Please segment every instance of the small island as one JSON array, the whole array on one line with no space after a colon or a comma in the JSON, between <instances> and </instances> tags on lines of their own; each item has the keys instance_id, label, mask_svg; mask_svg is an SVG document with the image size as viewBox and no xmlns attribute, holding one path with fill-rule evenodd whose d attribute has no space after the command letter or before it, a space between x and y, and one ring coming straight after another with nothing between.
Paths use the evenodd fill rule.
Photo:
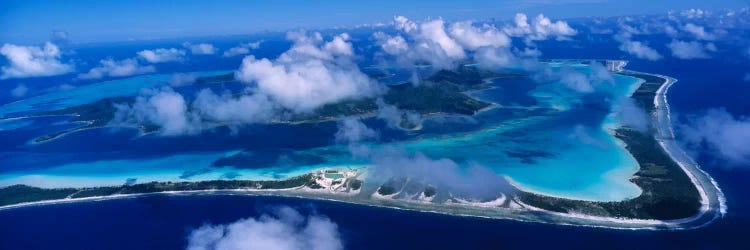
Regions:
<instances>
[{"instance_id":1,"label":"small island","mask_svg":"<svg viewBox=\"0 0 750 250\"><path fill-rule=\"evenodd\" d=\"M388 105L392 105L401 110L412 111L424 116L445 114L466 115L472 115L493 105L469 96L463 92L473 91L483 89L484 78L518 76L512 73L499 73L482 70L472 67L463 66L455 71L442 70L437 72L417 85L407 82L387 85L386 93L381 98L382 102ZM117 111L115 105L132 105L135 101L135 97L112 97L90 103L61 109L36 113L31 117L54 116L73 116L68 122L75 123L82 123L82 126L52 133L36 138L34 143L40 143L82 130L104 127L111 123ZM378 109L377 99L373 98L347 100L337 103L324 105L309 113L295 113L290 117L282 120L268 121L274 123L312 123L335 120L345 117L372 117ZM201 77L196 78L196 84L215 84L231 82L236 82L233 73L213 76ZM158 131L158 127L152 124L140 124L138 128L144 134ZM414 124L403 123L398 125L405 129L414 128ZM215 124L219 126L224 124Z\"/></svg>"}]
</instances>

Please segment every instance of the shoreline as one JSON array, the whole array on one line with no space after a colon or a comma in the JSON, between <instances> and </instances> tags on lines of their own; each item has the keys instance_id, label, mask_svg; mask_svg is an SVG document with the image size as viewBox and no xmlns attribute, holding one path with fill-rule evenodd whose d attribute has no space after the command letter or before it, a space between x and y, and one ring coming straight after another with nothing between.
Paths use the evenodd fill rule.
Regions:
<instances>
[{"instance_id":1,"label":"shoreline","mask_svg":"<svg viewBox=\"0 0 750 250\"><path fill-rule=\"evenodd\" d=\"M196 194L217 195L224 194L233 195L240 194L247 195L292 197L319 200L326 200L354 204L450 215L497 219L501 219L562 225L568 225L617 229L642 230L681 230L699 228L707 225L725 213L726 206L723 194L714 180L685 154L674 141L667 99L667 92L676 79L660 75L621 69L628 63L624 61L607 61L615 63L615 72L628 72L649 75L661 78L665 80L655 93L654 102L656 109L653 122L658 131L652 135L658 141L660 146L691 180L701 196L701 207L698 214L685 218L673 220L629 219L571 213L563 213L551 211L531 206L512 198L507 199L519 204L522 208L483 208L470 205L420 203L406 200L376 199L365 200L360 197L347 197L343 194L312 192L299 189L267 190L237 189L221 189L173 191L127 194L120 194L79 198L70 198L29 202L0 206L0 211L23 207L129 198L151 195L185 195ZM683 155L684 159L677 158Z\"/></svg>"},{"instance_id":2,"label":"shoreline","mask_svg":"<svg viewBox=\"0 0 750 250\"><path fill-rule=\"evenodd\" d=\"M705 214L710 210L717 210L717 212L711 221L724 215L727 209L726 200L722 191L715 180L687 155L685 151L681 149L674 139L674 133L671 120L671 113L667 99L667 95L669 88L678 80L671 77L655 74L650 74L667 80L657 91L654 101L656 109L656 125L658 136L654 135L659 144L675 163L677 163L688 176L696 187L701 195L702 199L702 204L701 213ZM684 156L682 160L677 158L678 155ZM643 72L631 71L639 73L644 74ZM696 217L701 216L699 213Z\"/></svg>"}]
</instances>

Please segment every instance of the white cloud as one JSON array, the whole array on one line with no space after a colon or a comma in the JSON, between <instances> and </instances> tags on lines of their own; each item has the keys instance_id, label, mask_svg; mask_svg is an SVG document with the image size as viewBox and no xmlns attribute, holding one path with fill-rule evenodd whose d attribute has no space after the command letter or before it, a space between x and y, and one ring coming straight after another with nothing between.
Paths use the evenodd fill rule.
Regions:
<instances>
[{"instance_id":1,"label":"white cloud","mask_svg":"<svg viewBox=\"0 0 750 250\"><path fill-rule=\"evenodd\" d=\"M471 52L482 51L480 55L481 59L486 60L494 66L507 64L502 62L512 55L507 49L510 45L510 38L502 31L491 25L486 24L476 25L469 21L452 23L446 26L445 22L441 19L425 21L420 23L414 22L403 16L396 16L393 20L401 34L391 35L380 32L376 32L373 36L385 54L394 57L399 64L409 66L418 63L428 63L436 69L453 69L458 62L468 58Z\"/></svg>"},{"instance_id":2,"label":"white cloud","mask_svg":"<svg viewBox=\"0 0 750 250\"><path fill-rule=\"evenodd\" d=\"M188 250L206 250L210 249L223 250L246 249L281 250L336 250L343 249L343 244L340 238L337 225L326 217L317 215L304 216L292 208L286 207L279 207L273 215L262 215L257 218L249 218L223 225L212 225L208 224L192 231L188 237Z\"/></svg>"},{"instance_id":3,"label":"white cloud","mask_svg":"<svg viewBox=\"0 0 750 250\"><path fill-rule=\"evenodd\" d=\"M401 30L407 33L411 32L411 31L416 29L417 27L416 23L403 16L395 16L394 18L394 22L397 29Z\"/></svg>"},{"instance_id":4,"label":"white cloud","mask_svg":"<svg viewBox=\"0 0 750 250\"><path fill-rule=\"evenodd\" d=\"M750 119L747 117L740 117L736 118L724 109L712 109L701 115L689 117L687 123L680 125L680 135L688 147L694 150L700 150L704 144L712 153L716 157L736 165L743 165L750 164Z\"/></svg>"},{"instance_id":5,"label":"white cloud","mask_svg":"<svg viewBox=\"0 0 750 250\"><path fill-rule=\"evenodd\" d=\"M565 71L561 76L560 82L572 89L578 92L586 93L590 93L594 91L593 87L589 81L588 77L584 74L573 70Z\"/></svg>"},{"instance_id":6,"label":"white cloud","mask_svg":"<svg viewBox=\"0 0 750 250\"><path fill-rule=\"evenodd\" d=\"M707 50L712 51L716 50L715 45L711 44L704 45L698 42L693 41L689 42L686 42L678 40L673 40L666 46L671 50L674 57L682 59L703 59L710 58L710 56L707 52Z\"/></svg>"},{"instance_id":7,"label":"white cloud","mask_svg":"<svg viewBox=\"0 0 750 250\"><path fill-rule=\"evenodd\" d=\"M504 33L493 26L492 25L484 24L481 28L473 26L472 21L466 21L462 22L456 22L451 24L448 29L451 36L452 37L465 48L469 50L475 50L481 47L506 47L510 45L510 38Z\"/></svg>"},{"instance_id":8,"label":"white cloud","mask_svg":"<svg viewBox=\"0 0 750 250\"><path fill-rule=\"evenodd\" d=\"M137 97L135 103L131 105L124 104L116 105L117 111L113 120L111 123L115 125L129 125L133 124L148 125L156 125L160 127L163 135L174 135L194 133L198 131L198 119L193 114L189 113L185 100L180 94L173 92L170 88L166 88L159 91L154 91L143 96Z\"/></svg>"},{"instance_id":9,"label":"white cloud","mask_svg":"<svg viewBox=\"0 0 750 250\"><path fill-rule=\"evenodd\" d=\"M350 117L342 120L338 122L338 129L334 136L336 141L342 143L353 143L377 137L377 133L373 130L369 128L363 123L359 119Z\"/></svg>"},{"instance_id":10,"label":"white cloud","mask_svg":"<svg viewBox=\"0 0 750 250\"><path fill-rule=\"evenodd\" d=\"M263 59L257 59L253 56L246 56L236 75L238 80L248 83L254 83L256 92L264 94L274 101L286 108L298 112L308 112L324 104L333 103L348 99L352 99L375 96L382 91L382 87L365 75L352 61L353 51L347 34L336 35L333 40L322 44L322 39L319 33L314 33L310 36L297 33L291 33L287 36L295 42L291 49L284 53L275 60Z\"/></svg>"},{"instance_id":11,"label":"white cloud","mask_svg":"<svg viewBox=\"0 0 750 250\"><path fill-rule=\"evenodd\" d=\"M621 98L615 105L613 108L616 116L620 123L625 126L629 127L638 131L646 131L650 126L650 119L646 112L640 107L630 98Z\"/></svg>"},{"instance_id":12,"label":"white cloud","mask_svg":"<svg viewBox=\"0 0 750 250\"><path fill-rule=\"evenodd\" d=\"M631 40L630 35L626 33L615 36L616 40L620 41L619 49L622 51L635 56L638 58L643 59L654 61L662 59L663 56L656 51L656 50L641 42Z\"/></svg>"},{"instance_id":13,"label":"white cloud","mask_svg":"<svg viewBox=\"0 0 750 250\"><path fill-rule=\"evenodd\" d=\"M234 56L247 54L249 53L251 49L258 49L263 41L262 40L260 41L245 43L241 44L235 47L233 47L227 50L223 53L223 57L232 57Z\"/></svg>"},{"instance_id":14,"label":"white cloud","mask_svg":"<svg viewBox=\"0 0 750 250\"><path fill-rule=\"evenodd\" d=\"M505 48L500 48L482 47L477 50L474 55L474 58L477 63L479 63L478 67L489 69L495 69L512 65L516 60L515 56L511 53L509 49Z\"/></svg>"},{"instance_id":15,"label":"white cloud","mask_svg":"<svg viewBox=\"0 0 750 250\"><path fill-rule=\"evenodd\" d=\"M100 66L91 69L86 73L78 75L78 78L85 79L99 79L105 77L118 77L149 73L154 72L155 68L152 66L144 66L139 64L138 60L131 58L118 61L109 58L100 61Z\"/></svg>"},{"instance_id":16,"label":"white cloud","mask_svg":"<svg viewBox=\"0 0 750 250\"><path fill-rule=\"evenodd\" d=\"M199 91L192 104L188 105L183 97L169 89L155 90L140 97L132 107L122 107L117 116L118 123L132 125L156 125L162 127L164 134L171 135L195 133L205 129L222 125L237 126L245 124L287 119L292 114L310 112L322 105L353 99L377 96L385 89L360 71L352 60L355 56L347 34L336 35L331 41L323 42L322 36L318 33L307 34L291 32L287 36L295 42L291 48L274 60L265 59L257 59L253 56L246 56L239 70L235 72L235 77L248 85L241 95L229 93L217 94L209 89ZM176 85L195 80L193 75L176 74L172 77L171 82ZM163 111L156 105L157 101L168 105Z\"/></svg>"},{"instance_id":17,"label":"white cloud","mask_svg":"<svg viewBox=\"0 0 750 250\"><path fill-rule=\"evenodd\" d=\"M10 93L12 97L19 98L26 96L29 90L24 84L19 84L14 88L12 89Z\"/></svg>"},{"instance_id":18,"label":"white cloud","mask_svg":"<svg viewBox=\"0 0 750 250\"><path fill-rule=\"evenodd\" d=\"M690 23L688 23L682 27L683 30L689 33L699 40L715 40L717 35L706 32L704 27Z\"/></svg>"},{"instance_id":19,"label":"white cloud","mask_svg":"<svg viewBox=\"0 0 750 250\"><path fill-rule=\"evenodd\" d=\"M65 44L69 43L69 36L68 32L60 30L53 30L51 34L51 39L52 43L59 44Z\"/></svg>"},{"instance_id":20,"label":"white cloud","mask_svg":"<svg viewBox=\"0 0 750 250\"><path fill-rule=\"evenodd\" d=\"M389 36L382 32L377 32L373 34L373 35L378 41L383 51L388 54L393 55L399 55L409 50L409 46L405 39L401 36L397 35L398 36Z\"/></svg>"},{"instance_id":21,"label":"white cloud","mask_svg":"<svg viewBox=\"0 0 750 250\"><path fill-rule=\"evenodd\" d=\"M368 172L368 180L377 181L383 181L393 177L409 177L413 181L420 182L434 186L440 192L464 198L484 200L496 198L506 191L510 190L510 187L504 178L490 169L474 163L470 163L465 166L461 166L457 163L449 159L432 159L419 152L412 155L406 154L405 151L392 148L385 148L381 149L374 149L367 154L372 163L372 170Z\"/></svg>"},{"instance_id":22,"label":"white cloud","mask_svg":"<svg viewBox=\"0 0 750 250\"><path fill-rule=\"evenodd\" d=\"M539 50L535 48L529 48L527 47L523 49L525 50L514 50L515 53L523 57L527 57L536 58L541 56L542 54L543 53Z\"/></svg>"},{"instance_id":23,"label":"white cloud","mask_svg":"<svg viewBox=\"0 0 750 250\"><path fill-rule=\"evenodd\" d=\"M416 63L428 63L434 67L440 69L444 69L453 68L456 61L461 60L466 58L466 54L462 46L446 32L444 23L441 19L422 22L418 24L401 15L394 18L397 28L403 34L398 34L391 36L379 32L374 34L378 44L386 54L393 56L399 64L410 66Z\"/></svg>"},{"instance_id":24,"label":"white cloud","mask_svg":"<svg viewBox=\"0 0 750 250\"><path fill-rule=\"evenodd\" d=\"M16 78L37 77L60 75L74 71L74 66L60 62L61 54L59 48L54 43L46 42L43 48L36 46L22 46L10 44L4 44L0 49L0 54L6 57L9 65L2 67L2 75L0 79Z\"/></svg>"},{"instance_id":25,"label":"white cloud","mask_svg":"<svg viewBox=\"0 0 750 250\"><path fill-rule=\"evenodd\" d=\"M278 105L271 100L264 94L259 94L243 95L235 97L228 93L222 95L218 95L208 89L204 89L198 93L192 105L195 114L200 117L205 122L233 125L237 125L269 121L280 113Z\"/></svg>"},{"instance_id":26,"label":"white cloud","mask_svg":"<svg viewBox=\"0 0 750 250\"><path fill-rule=\"evenodd\" d=\"M414 111L406 110L399 110L396 106L385 103L382 99L378 98L376 102L378 109L376 113L376 117L385 121L388 127L393 128L397 128L403 123L414 125L420 125L422 121L422 118L420 114Z\"/></svg>"},{"instance_id":27,"label":"white cloud","mask_svg":"<svg viewBox=\"0 0 750 250\"><path fill-rule=\"evenodd\" d=\"M546 64L537 64L531 65L527 70L534 73L531 76L534 81L545 83L559 83L564 85L571 90L584 94L597 92L602 93L610 93L615 81L613 75L605 66L593 60L590 64L590 72L583 72L570 67L553 68Z\"/></svg>"},{"instance_id":28,"label":"white cloud","mask_svg":"<svg viewBox=\"0 0 750 250\"><path fill-rule=\"evenodd\" d=\"M675 28L668 24L667 23L664 27L664 33L668 35L669 36L673 37L677 35L678 33L678 32Z\"/></svg>"},{"instance_id":29,"label":"white cloud","mask_svg":"<svg viewBox=\"0 0 750 250\"><path fill-rule=\"evenodd\" d=\"M528 17L522 13L517 13L514 18L513 25L508 25L503 29L508 35L518 37L525 37L528 41L539 40L545 40L549 37L554 37L558 40L570 39L568 38L577 34L577 31L569 26L565 21L558 20L560 21L553 22L548 18L541 14L534 18L530 24L528 21Z\"/></svg>"},{"instance_id":30,"label":"white cloud","mask_svg":"<svg viewBox=\"0 0 750 250\"><path fill-rule=\"evenodd\" d=\"M606 148L610 146L607 142L593 136L592 133L595 128L588 127L580 124L574 125L573 131L568 137L578 142L585 143L583 144L593 145L602 148Z\"/></svg>"},{"instance_id":31,"label":"white cloud","mask_svg":"<svg viewBox=\"0 0 750 250\"><path fill-rule=\"evenodd\" d=\"M701 9L690 9L688 10L682 11L680 14L684 17L685 17L689 19L693 19L702 18L709 15L710 13Z\"/></svg>"},{"instance_id":32,"label":"white cloud","mask_svg":"<svg viewBox=\"0 0 750 250\"><path fill-rule=\"evenodd\" d=\"M457 59L462 59L466 57L464 50L455 40L448 36L444 28L444 24L443 20L439 19L420 23L419 34L415 35L421 38L421 44L416 45L418 46L428 48L437 45L438 48L450 58Z\"/></svg>"},{"instance_id":33,"label":"white cloud","mask_svg":"<svg viewBox=\"0 0 750 250\"><path fill-rule=\"evenodd\" d=\"M190 49L191 53L195 55L210 55L214 54L218 51L217 50L212 44L204 43L196 44L192 44L188 42L184 43L183 44L184 47Z\"/></svg>"},{"instance_id":34,"label":"white cloud","mask_svg":"<svg viewBox=\"0 0 750 250\"><path fill-rule=\"evenodd\" d=\"M175 62L184 60L185 51L174 48L164 49L166 48L159 48L152 50L145 50L137 52L137 55L144 59L150 63L156 63Z\"/></svg>"}]
</instances>

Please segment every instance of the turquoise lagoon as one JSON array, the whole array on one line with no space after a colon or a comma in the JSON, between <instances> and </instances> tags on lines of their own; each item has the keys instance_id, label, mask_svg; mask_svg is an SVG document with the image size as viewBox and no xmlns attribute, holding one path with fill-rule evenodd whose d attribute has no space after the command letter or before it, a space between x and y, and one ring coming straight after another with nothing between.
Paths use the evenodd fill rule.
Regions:
<instances>
[{"instance_id":1,"label":"turquoise lagoon","mask_svg":"<svg viewBox=\"0 0 750 250\"><path fill-rule=\"evenodd\" d=\"M363 146L399 148L411 153L419 152L429 157L451 159L463 166L477 164L490 168L525 190L556 196L588 200L613 201L636 197L642 191L628 179L638 168L637 162L611 133L618 123L611 111L616 99L626 97L640 84L640 79L614 74L614 81L600 86L607 89L607 94L583 94L572 91L559 82L537 83L526 77L494 79L492 83L493 89L472 93L476 97L497 103L498 107L470 117L436 116L426 118L421 131L403 131L390 129L372 118L365 122L381 132L380 142L364 142ZM352 157L347 146L333 143L334 121L319 124L287 125L263 125L261 131L254 131L258 126L249 126L240 133L215 131L199 138L164 138L158 135L137 136L135 132L107 128L75 133L40 145L21 144L5 146L0 154L0 163L18 165L11 168L0 168L0 186L23 184L50 187L107 185L120 185L130 178L136 178L139 182L220 179L279 179L301 174L320 168L348 168L368 165L364 160ZM144 88L155 88L164 85L169 76L151 75L111 81L84 86L63 94L56 93L34 97L0 107L0 115L17 114L49 109L51 102L55 108L94 101L100 98L136 94ZM247 152L261 154L270 147L295 148L299 144L307 145L286 151L277 159L260 167L215 166L214 161ZM43 134L22 120L3 121L3 134L16 130L26 134L26 141ZM85 144L89 140L121 141L123 146L104 144L113 149L102 153L93 152L101 149ZM573 70L589 76L592 72L586 64L554 65L553 70ZM81 147L92 152L84 159L71 160L66 147ZM294 143L294 135L307 136L306 143ZM144 145L162 145L144 153L139 153ZM179 142L182 146L164 146L163 140ZM300 160L292 155L315 157L314 161ZM27 159L49 157L49 161ZM35 167L23 168L27 162Z\"/></svg>"}]
</instances>

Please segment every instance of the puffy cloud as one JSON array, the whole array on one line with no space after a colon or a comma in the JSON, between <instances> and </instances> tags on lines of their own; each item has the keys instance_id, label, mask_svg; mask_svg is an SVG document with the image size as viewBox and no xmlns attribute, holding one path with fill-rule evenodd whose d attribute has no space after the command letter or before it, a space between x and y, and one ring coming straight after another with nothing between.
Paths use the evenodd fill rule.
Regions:
<instances>
[{"instance_id":1,"label":"puffy cloud","mask_svg":"<svg viewBox=\"0 0 750 250\"><path fill-rule=\"evenodd\" d=\"M375 181L393 178L407 177L413 180L434 186L441 192L446 192L458 197L483 200L497 198L501 193L511 191L510 187L505 179L490 169L470 162L467 166L462 166L449 159L432 159L419 152L411 155L393 148L386 148L372 151L369 156L372 162L371 169L368 170L368 178Z\"/></svg>"},{"instance_id":2,"label":"puffy cloud","mask_svg":"<svg viewBox=\"0 0 750 250\"><path fill-rule=\"evenodd\" d=\"M561 76L560 82L570 88L578 92L586 93L590 93L594 91L593 87L589 81L588 77L584 74L573 70L566 70Z\"/></svg>"},{"instance_id":3,"label":"puffy cloud","mask_svg":"<svg viewBox=\"0 0 750 250\"><path fill-rule=\"evenodd\" d=\"M262 40L260 41L245 43L241 44L235 47L233 47L225 51L222 56L225 57L232 57L234 56L247 54L249 53L251 49L258 49L263 41Z\"/></svg>"},{"instance_id":4,"label":"puffy cloud","mask_svg":"<svg viewBox=\"0 0 750 250\"><path fill-rule=\"evenodd\" d=\"M403 16L396 16L394 20L395 26L400 33L392 36L378 31L373 35L377 43L386 54L394 57L399 64L410 66L416 63L428 63L436 69L453 69L457 63L469 57L472 52L480 51L479 57L491 66L507 65L508 56L513 56L507 48L510 44L510 38L502 31L491 25L486 24L476 25L469 21L452 23L447 25L442 19L425 21L421 23L416 23Z\"/></svg>"},{"instance_id":5,"label":"puffy cloud","mask_svg":"<svg viewBox=\"0 0 750 250\"><path fill-rule=\"evenodd\" d=\"M124 107L117 113L118 123L133 125L155 125L163 128L163 133L168 135L189 134L205 129L223 125L232 126L286 119L295 113L310 112L322 105L353 99L376 96L384 91L383 87L361 72L353 61L354 53L347 34L336 35L331 41L324 42L320 33L288 33L288 38L295 41L293 46L275 60L257 59L253 56L246 56L240 68L235 74L236 78L247 84L247 88L240 94L229 93L217 94L209 89L200 90L191 104L186 103L184 98L170 89L156 90L139 97L133 107ZM177 86L195 80L195 76L190 74L175 74L169 82ZM155 105L158 103L170 104L163 111Z\"/></svg>"},{"instance_id":6,"label":"puffy cloud","mask_svg":"<svg viewBox=\"0 0 750 250\"><path fill-rule=\"evenodd\" d=\"M11 96L17 98L25 97L29 90L24 84L18 84L17 86L10 91Z\"/></svg>"},{"instance_id":7,"label":"puffy cloud","mask_svg":"<svg viewBox=\"0 0 750 250\"><path fill-rule=\"evenodd\" d=\"M683 30L689 33L695 37L696 39L703 40L715 40L717 36L706 31L704 27L690 23L688 23L682 27Z\"/></svg>"},{"instance_id":8,"label":"puffy cloud","mask_svg":"<svg viewBox=\"0 0 750 250\"><path fill-rule=\"evenodd\" d=\"M479 63L478 67L488 69L495 69L501 67L509 66L513 64L516 60L515 56L511 53L509 49L505 48L500 48L482 47L477 50L474 54L474 60Z\"/></svg>"},{"instance_id":9,"label":"puffy cloud","mask_svg":"<svg viewBox=\"0 0 750 250\"><path fill-rule=\"evenodd\" d=\"M568 137L578 142L603 148L609 147L608 143L599 139L592 135L593 128L579 124L574 126L573 131Z\"/></svg>"},{"instance_id":10,"label":"puffy cloud","mask_svg":"<svg viewBox=\"0 0 750 250\"><path fill-rule=\"evenodd\" d=\"M682 59L701 59L710 58L710 56L707 52L707 50L712 51L716 50L715 46L711 43L704 45L698 42L693 41L689 42L686 42L678 40L673 40L666 46L671 50L674 57Z\"/></svg>"},{"instance_id":11,"label":"puffy cloud","mask_svg":"<svg viewBox=\"0 0 750 250\"><path fill-rule=\"evenodd\" d=\"M473 26L472 21L466 21L462 22L456 22L451 24L448 29L451 36L452 37L465 48L469 50L475 50L481 47L506 47L510 45L510 38L504 33L493 26L486 24L484 24L481 28Z\"/></svg>"},{"instance_id":12,"label":"puffy cloud","mask_svg":"<svg viewBox=\"0 0 750 250\"><path fill-rule=\"evenodd\" d=\"M218 51L217 50L212 44L204 43L196 44L192 44L188 42L184 43L183 42L183 47L190 49L191 53L195 55L210 55L214 54Z\"/></svg>"},{"instance_id":13,"label":"puffy cloud","mask_svg":"<svg viewBox=\"0 0 750 250\"><path fill-rule=\"evenodd\" d=\"M123 104L116 105L117 111L114 118L111 123L114 125L130 125L134 124L149 125L155 125L161 127L161 132L165 135L174 135L194 133L198 131L197 123L198 119L188 111L185 99L180 94L173 92L170 88L166 88L160 91L153 91L143 96L137 97L135 103L131 105Z\"/></svg>"},{"instance_id":14,"label":"puffy cloud","mask_svg":"<svg viewBox=\"0 0 750 250\"><path fill-rule=\"evenodd\" d=\"M391 36L381 33L375 33L374 36L383 50L387 54L395 57L398 63L408 66L418 63L428 63L434 67L440 69L454 68L456 60L461 60L466 58L466 54L463 47L446 32L444 23L442 19L428 21L418 24L401 15L394 18L397 29L404 33Z\"/></svg>"},{"instance_id":15,"label":"puffy cloud","mask_svg":"<svg viewBox=\"0 0 750 250\"><path fill-rule=\"evenodd\" d=\"M64 45L69 43L69 36L68 32L60 30L56 30L51 33L51 42L54 44L59 44Z\"/></svg>"},{"instance_id":16,"label":"puffy cloud","mask_svg":"<svg viewBox=\"0 0 750 250\"><path fill-rule=\"evenodd\" d=\"M347 118L338 122L338 129L335 135L335 141L342 143L353 143L358 142L376 137L377 133L373 130L369 128L357 118Z\"/></svg>"},{"instance_id":17,"label":"puffy cloud","mask_svg":"<svg viewBox=\"0 0 750 250\"><path fill-rule=\"evenodd\" d=\"M185 51L174 48L164 49L166 48L160 48L152 50L145 50L137 52L137 55L145 60L150 63L154 63L175 62L184 60Z\"/></svg>"},{"instance_id":18,"label":"puffy cloud","mask_svg":"<svg viewBox=\"0 0 750 250\"><path fill-rule=\"evenodd\" d=\"M650 126L650 119L647 113L630 98L622 98L616 102L613 108L614 109L617 120L623 125L638 131L646 131Z\"/></svg>"},{"instance_id":19,"label":"puffy cloud","mask_svg":"<svg viewBox=\"0 0 750 250\"><path fill-rule=\"evenodd\" d=\"M525 50L519 50L515 49L514 52L520 56L524 57L528 57L535 58L540 57L542 54L543 53L539 50L535 48L529 48L527 47L523 49Z\"/></svg>"},{"instance_id":20,"label":"puffy cloud","mask_svg":"<svg viewBox=\"0 0 750 250\"><path fill-rule=\"evenodd\" d=\"M439 19L437 20L428 21L420 24L419 32L416 36L420 38L421 42L417 46L426 48L432 50L439 49L450 58L457 59L462 59L466 57L464 50L459 44L446 33L443 20Z\"/></svg>"},{"instance_id":21,"label":"puffy cloud","mask_svg":"<svg viewBox=\"0 0 750 250\"><path fill-rule=\"evenodd\" d=\"M609 91L614 83L614 79L611 73L604 66L597 62L593 61L590 64L591 71L587 74L569 67L563 67L559 69L554 69L545 65L536 65L537 68L529 69L533 72L532 79L538 82L558 82L564 85L570 89L580 93L592 93L596 91L602 92Z\"/></svg>"},{"instance_id":22,"label":"puffy cloud","mask_svg":"<svg viewBox=\"0 0 750 250\"><path fill-rule=\"evenodd\" d=\"M635 56L638 58L643 59L654 61L662 59L663 56L656 51L656 50L641 42L631 40L630 35L626 33L615 37L620 43L619 48L622 51Z\"/></svg>"},{"instance_id":23,"label":"puffy cloud","mask_svg":"<svg viewBox=\"0 0 750 250\"><path fill-rule=\"evenodd\" d=\"M740 165L746 165L750 163L750 118L746 117L735 117L724 109L711 109L702 114L688 117L687 122L680 126L679 132L680 138L688 147L694 150L699 150L704 146L713 153L716 158L724 160L731 164Z\"/></svg>"},{"instance_id":24,"label":"puffy cloud","mask_svg":"<svg viewBox=\"0 0 750 250\"><path fill-rule=\"evenodd\" d=\"M534 18L530 24L528 21L528 17L522 13L517 13L513 21L513 25L508 25L503 29L508 35L518 37L525 37L528 41L539 40L545 40L549 37L554 37L558 40L570 39L568 38L577 34L577 31L569 26L565 21L559 21L553 22L548 18L541 14Z\"/></svg>"},{"instance_id":25,"label":"puffy cloud","mask_svg":"<svg viewBox=\"0 0 750 250\"><path fill-rule=\"evenodd\" d=\"M386 53L392 55L399 55L406 52L409 48L409 46L405 39L401 36L397 35L398 36L389 36L382 32L377 32L372 35L379 41L382 50Z\"/></svg>"},{"instance_id":26,"label":"puffy cloud","mask_svg":"<svg viewBox=\"0 0 750 250\"><path fill-rule=\"evenodd\" d=\"M257 218L242 219L232 223L223 225L213 225L207 224L189 233L187 250L200 250L215 249L219 250L242 249L289 250L300 250L304 249L317 250L336 250L343 249L343 244L340 238L337 225L326 217L318 215L303 216L297 211L289 207L278 207L274 213L261 215Z\"/></svg>"},{"instance_id":27,"label":"puffy cloud","mask_svg":"<svg viewBox=\"0 0 750 250\"><path fill-rule=\"evenodd\" d=\"M275 60L263 59L257 59L253 56L246 56L240 68L236 73L236 77L241 81L255 84L254 89L258 92L266 95L271 99L286 108L298 112L308 112L322 105L337 102L344 100L375 96L383 91L382 87L367 76L352 61L353 51L347 34L336 35L333 40L322 44L322 39L319 33L314 33L310 36L297 33L291 33L287 36L295 42L293 46Z\"/></svg>"},{"instance_id":28,"label":"puffy cloud","mask_svg":"<svg viewBox=\"0 0 750 250\"><path fill-rule=\"evenodd\" d=\"M377 99L376 104L378 108L376 115L376 117L385 121L389 128L398 128L402 124L407 123L405 124L417 125L421 124L422 118L420 114L413 111L409 111L399 110L396 106L385 103L382 99Z\"/></svg>"},{"instance_id":29,"label":"puffy cloud","mask_svg":"<svg viewBox=\"0 0 750 250\"><path fill-rule=\"evenodd\" d=\"M710 15L710 13L701 9L690 9L688 10L682 11L680 14L684 17L689 19L693 19L702 18L706 16Z\"/></svg>"},{"instance_id":30,"label":"puffy cloud","mask_svg":"<svg viewBox=\"0 0 750 250\"><path fill-rule=\"evenodd\" d=\"M105 77L118 77L149 73L154 72L155 68L152 66L142 66L135 58L131 58L118 61L109 58L100 61L100 66L91 69L86 73L78 75L78 78L85 79L99 79Z\"/></svg>"},{"instance_id":31,"label":"puffy cloud","mask_svg":"<svg viewBox=\"0 0 750 250\"><path fill-rule=\"evenodd\" d=\"M2 75L0 79L16 78L37 77L60 75L74 71L74 66L60 62L61 54L59 48L54 43L46 42L44 47L32 46L22 46L11 44L4 44L0 49L0 54L6 57L9 65L2 67Z\"/></svg>"},{"instance_id":32,"label":"puffy cloud","mask_svg":"<svg viewBox=\"0 0 750 250\"><path fill-rule=\"evenodd\" d=\"M257 94L234 96L229 93L222 95L218 95L208 89L203 89L198 94L192 105L195 115L201 117L204 122L216 123L230 125L237 125L269 121L280 113L278 105L273 102L265 95L261 94Z\"/></svg>"},{"instance_id":33,"label":"puffy cloud","mask_svg":"<svg viewBox=\"0 0 750 250\"><path fill-rule=\"evenodd\" d=\"M404 16L395 16L394 19L394 23L397 29L401 30L407 33L417 29L417 27L416 23L410 20Z\"/></svg>"}]
</instances>

